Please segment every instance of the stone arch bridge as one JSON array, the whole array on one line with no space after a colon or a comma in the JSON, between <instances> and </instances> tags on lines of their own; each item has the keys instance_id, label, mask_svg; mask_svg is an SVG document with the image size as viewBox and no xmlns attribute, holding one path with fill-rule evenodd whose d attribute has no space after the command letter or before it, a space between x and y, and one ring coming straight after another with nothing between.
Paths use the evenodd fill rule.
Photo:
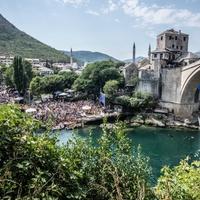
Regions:
<instances>
[{"instance_id":1,"label":"stone arch bridge","mask_svg":"<svg viewBox=\"0 0 200 200\"><path fill-rule=\"evenodd\" d=\"M199 96L200 88L200 60L197 61L189 65L178 68L164 69L162 69L162 91L161 100L160 102L163 107L169 108L169 110L173 111L177 114L183 117L190 117L192 113L199 110L200 102L200 94Z\"/></svg>"}]
</instances>

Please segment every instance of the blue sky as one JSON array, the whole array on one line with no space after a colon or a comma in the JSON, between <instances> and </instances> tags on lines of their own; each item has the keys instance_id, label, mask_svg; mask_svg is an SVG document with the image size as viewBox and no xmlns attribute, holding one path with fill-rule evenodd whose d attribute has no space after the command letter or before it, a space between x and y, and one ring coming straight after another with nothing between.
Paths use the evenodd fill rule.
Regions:
<instances>
[{"instance_id":1,"label":"blue sky","mask_svg":"<svg viewBox=\"0 0 200 200\"><path fill-rule=\"evenodd\" d=\"M160 0L0 0L0 13L20 29L31 35L41 41L57 49L68 50L72 47L75 50L87 50L104 52L119 59L131 58L132 45L134 41L136 42L137 56L147 56L148 46L150 42L154 50L156 43L156 35L168 28L180 29L184 32L190 34L189 50L195 52L200 50L200 0L170 0L166 1Z\"/></svg>"}]
</instances>

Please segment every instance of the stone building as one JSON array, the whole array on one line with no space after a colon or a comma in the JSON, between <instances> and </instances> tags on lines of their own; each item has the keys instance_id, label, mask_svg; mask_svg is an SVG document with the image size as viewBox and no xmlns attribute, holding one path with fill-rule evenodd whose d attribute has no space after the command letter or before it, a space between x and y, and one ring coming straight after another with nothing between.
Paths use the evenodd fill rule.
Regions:
<instances>
[{"instance_id":1,"label":"stone building","mask_svg":"<svg viewBox=\"0 0 200 200\"><path fill-rule=\"evenodd\" d=\"M136 46L134 42L133 47L133 52L132 52L133 54L132 61L131 63L127 63L122 69L122 72L125 79L125 85L128 86L132 86L132 79L135 78L133 77L138 75L138 69L136 63Z\"/></svg>"},{"instance_id":2,"label":"stone building","mask_svg":"<svg viewBox=\"0 0 200 200\"><path fill-rule=\"evenodd\" d=\"M139 67L139 78L138 91L149 93L153 95L159 99L161 106L167 108L171 111L180 116L185 117L191 116L192 112L198 111L200 103L199 95L200 85L200 58L195 54L188 51L189 35L173 29L171 29L162 33L157 36L157 45L156 50L151 52L151 58L149 58L149 63L146 62L144 65Z\"/></svg>"}]
</instances>

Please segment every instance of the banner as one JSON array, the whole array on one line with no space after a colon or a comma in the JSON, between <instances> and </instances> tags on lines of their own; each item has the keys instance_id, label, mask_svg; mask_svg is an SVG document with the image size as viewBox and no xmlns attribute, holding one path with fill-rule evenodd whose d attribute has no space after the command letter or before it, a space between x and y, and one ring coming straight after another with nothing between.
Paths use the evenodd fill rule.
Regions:
<instances>
[{"instance_id":1,"label":"banner","mask_svg":"<svg viewBox=\"0 0 200 200\"><path fill-rule=\"evenodd\" d=\"M197 88L200 92L200 83L197 87Z\"/></svg>"},{"instance_id":2,"label":"banner","mask_svg":"<svg viewBox=\"0 0 200 200\"><path fill-rule=\"evenodd\" d=\"M105 107L106 97L104 93L100 92L99 103Z\"/></svg>"}]
</instances>

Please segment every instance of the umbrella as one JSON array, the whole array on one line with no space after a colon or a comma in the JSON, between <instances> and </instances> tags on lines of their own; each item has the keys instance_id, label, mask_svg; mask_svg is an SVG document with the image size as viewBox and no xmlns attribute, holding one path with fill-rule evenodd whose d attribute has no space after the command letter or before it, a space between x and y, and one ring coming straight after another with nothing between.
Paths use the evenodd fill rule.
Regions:
<instances>
[{"instance_id":1,"label":"umbrella","mask_svg":"<svg viewBox=\"0 0 200 200\"><path fill-rule=\"evenodd\" d=\"M59 96L67 96L69 94L65 93L60 93Z\"/></svg>"},{"instance_id":2,"label":"umbrella","mask_svg":"<svg viewBox=\"0 0 200 200\"><path fill-rule=\"evenodd\" d=\"M27 113L33 113L37 111L35 108L30 108L25 111Z\"/></svg>"},{"instance_id":3,"label":"umbrella","mask_svg":"<svg viewBox=\"0 0 200 200\"><path fill-rule=\"evenodd\" d=\"M25 99L22 97L18 97L13 100L17 101L21 101Z\"/></svg>"}]
</instances>

